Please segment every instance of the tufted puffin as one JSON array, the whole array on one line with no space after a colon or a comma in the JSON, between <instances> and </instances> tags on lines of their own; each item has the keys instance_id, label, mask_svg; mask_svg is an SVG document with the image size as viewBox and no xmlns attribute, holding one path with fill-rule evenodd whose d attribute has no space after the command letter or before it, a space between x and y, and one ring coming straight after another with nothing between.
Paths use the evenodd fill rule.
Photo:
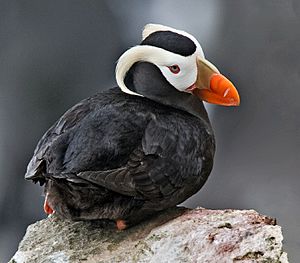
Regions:
<instances>
[{"instance_id":1,"label":"tufted puffin","mask_svg":"<svg viewBox=\"0 0 300 263\"><path fill-rule=\"evenodd\" d=\"M44 209L47 214L55 213L60 217L75 220L96 220L100 219L113 220L119 230L136 224L159 211L175 206L199 191L206 181L212 169L215 149L215 141L212 128L202 101L227 106L237 106L240 102L237 90L227 78L220 74L217 68L205 58L199 42L187 32L156 24L147 24L144 29L141 43L131 48L121 55L116 66L116 79L118 86L83 100L66 112L41 138L28 165L25 178L44 185L45 196Z\"/></svg>"}]
</instances>

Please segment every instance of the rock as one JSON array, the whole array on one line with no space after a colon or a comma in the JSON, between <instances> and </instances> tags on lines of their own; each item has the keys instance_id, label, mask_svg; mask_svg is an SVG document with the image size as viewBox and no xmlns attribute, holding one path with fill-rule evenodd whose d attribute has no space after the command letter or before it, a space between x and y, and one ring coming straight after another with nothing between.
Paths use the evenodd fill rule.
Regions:
<instances>
[{"instance_id":1,"label":"rock","mask_svg":"<svg viewBox=\"0 0 300 263\"><path fill-rule=\"evenodd\" d=\"M87 262L91 263L110 262L196 262L216 262L220 263L233 262L239 263L262 262L288 262L287 255L282 248L282 238L281 227L277 225L274 219L259 214L253 210L210 210L202 208L191 210L183 208L174 208L163 212L143 223L124 231L118 231L112 226L103 227L100 222L74 222L60 219L53 215L29 226L26 233L10 263L61 262Z\"/></svg>"}]
</instances>

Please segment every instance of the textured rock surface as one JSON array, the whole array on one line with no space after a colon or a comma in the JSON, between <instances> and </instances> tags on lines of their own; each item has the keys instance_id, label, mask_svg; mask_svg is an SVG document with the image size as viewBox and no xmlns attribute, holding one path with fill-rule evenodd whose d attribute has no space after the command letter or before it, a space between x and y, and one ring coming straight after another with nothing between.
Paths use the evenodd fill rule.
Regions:
<instances>
[{"instance_id":1,"label":"textured rock surface","mask_svg":"<svg viewBox=\"0 0 300 263\"><path fill-rule=\"evenodd\" d=\"M209 262L223 263L228 262L280 262L284 263L288 262L286 253L282 251L282 238L281 227L277 225L274 219L261 215L252 210L209 210L201 208L190 210L176 208L167 211L137 226L121 232L117 231L112 227L101 227L99 223L85 222L73 222L59 219L53 216L29 226L17 252L11 260L10 263L37 262L98 262L198 262L202 263Z\"/></svg>"}]
</instances>

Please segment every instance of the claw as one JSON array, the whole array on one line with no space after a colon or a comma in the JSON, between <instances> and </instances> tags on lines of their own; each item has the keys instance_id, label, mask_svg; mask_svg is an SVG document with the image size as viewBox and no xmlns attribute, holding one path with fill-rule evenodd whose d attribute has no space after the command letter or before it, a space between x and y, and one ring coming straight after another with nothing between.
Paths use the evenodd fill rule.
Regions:
<instances>
[{"instance_id":1,"label":"claw","mask_svg":"<svg viewBox=\"0 0 300 263\"><path fill-rule=\"evenodd\" d=\"M49 215L54 213L54 211L49 205L47 201L48 195L47 193L45 198L44 205L44 209L45 213Z\"/></svg>"},{"instance_id":2,"label":"claw","mask_svg":"<svg viewBox=\"0 0 300 263\"><path fill-rule=\"evenodd\" d=\"M116 220L116 223L117 229L121 231L122 230L126 229L127 227L126 222L124 220L118 219L120 220Z\"/></svg>"}]
</instances>

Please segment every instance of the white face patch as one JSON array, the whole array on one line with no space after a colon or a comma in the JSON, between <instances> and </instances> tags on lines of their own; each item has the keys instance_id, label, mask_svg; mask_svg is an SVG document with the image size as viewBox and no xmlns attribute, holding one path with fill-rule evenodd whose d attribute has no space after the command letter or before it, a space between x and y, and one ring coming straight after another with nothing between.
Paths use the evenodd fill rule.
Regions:
<instances>
[{"instance_id":1,"label":"white face patch","mask_svg":"<svg viewBox=\"0 0 300 263\"><path fill-rule=\"evenodd\" d=\"M118 84L122 91L129 94L142 96L142 95L132 91L127 88L124 81L126 74L133 64L140 61L149 62L157 66L160 70L168 82L175 88L180 91L183 91L195 83L197 78L197 69L196 58L198 57L205 58L201 47L197 40L191 35L185 32L161 25L153 24L147 24L143 32L143 39L157 31L171 31L186 36L192 40L197 47L195 53L189 56L185 56L179 55L158 47L146 45L139 45L131 48L124 53L119 59L116 68L116 79ZM176 75L168 68L174 65L179 65L180 70Z\"/></svg>"},{"instance_id":2,"label":"white face patch","mask_svg":"<svg viewBox=\"0 0 300 263\"><path fill-rule=\"evenodd\" d=\"M171 65L165 66L167 65L157 65L160 70L169 83L179 91L183 91L189 87L193 84L194 84L197 78L197 73L196 56L194 53L193 55L186 57L185 57L178 55L180 59L178 57L174 57L174 61ZM173 65L178 65L180 69L180 71L176 74L175 74L167 67ZM172 54L174 53L169 52Z\"/></svg>"}]
</instances>

